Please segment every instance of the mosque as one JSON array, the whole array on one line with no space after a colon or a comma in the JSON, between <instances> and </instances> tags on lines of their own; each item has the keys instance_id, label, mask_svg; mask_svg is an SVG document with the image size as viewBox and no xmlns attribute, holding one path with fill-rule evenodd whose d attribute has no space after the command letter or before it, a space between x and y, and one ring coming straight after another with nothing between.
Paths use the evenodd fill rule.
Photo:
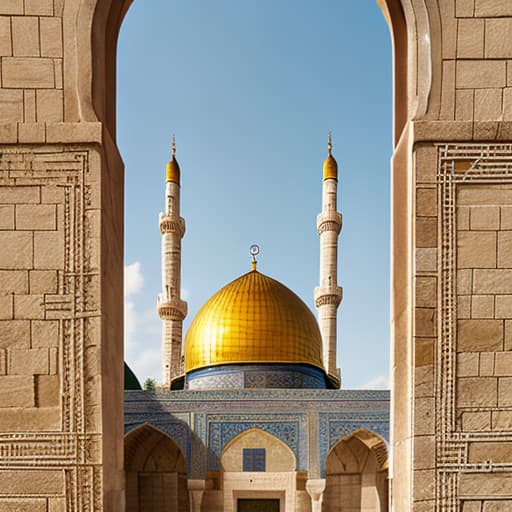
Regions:
<instances>
[{"instance_id":1,"label":"mosque","mask_svg":"<svg viewBox=\"0 0 512 512\"><path fill-rule=\"evenodd\" d=\"M328 154L323 166L322 210L316 219L320 241L320 284L315 290L315 305L318 311L318 321L300 298L282 283L259 272L257 266L257 245L251 248L252 259L250 271L227 284L207 301L194 318L183 341L182 327L188 305L181 298L181 241L185 232L185 221L180 215L180 171L173 142L172 158L166 168L165 209L159 220L162 242L162 290L156 305L162 322L163 385L153 392L130 389L125 390L125 432L126 512L190 511L195 512L383 512L388 510L389 393L385 391L347 390L341 388L340 372L336 365L336 314L342 299L342 289L337 282L338 237L342 226L342 217L337 211L338 168L329 137ZM126 388L137 388L136 379L128 370Z\"/></svg>"}]
</instances>

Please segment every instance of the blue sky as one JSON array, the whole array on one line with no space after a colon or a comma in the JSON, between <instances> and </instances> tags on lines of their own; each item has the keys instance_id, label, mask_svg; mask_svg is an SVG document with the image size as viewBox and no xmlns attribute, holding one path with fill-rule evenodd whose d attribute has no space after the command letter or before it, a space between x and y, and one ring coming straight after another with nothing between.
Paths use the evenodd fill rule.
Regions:
<instances>
[{"instance_id":1,"label":"blue sky","mask_svg":"<svg viewBox=\"0 0 512 512\"><path fill-rule=\"evenodd\" d=\"M374 0L261 0L252 3L247 0L137 0L129 10L121 30L118 53L118 143L126 165L126 359L142 381L149 375L160 379L160 323L154 306L160 286L160 236L157 216L164 207L165 164L170 156L170 136L176 133L178 159L182 172L182 212L188 227L183 243L182 283L189 310L185 330L200 307L217 289L250 269L249 245L260 244L259 270L291 287L313 310L313 288L318 284L319 248L315 217L321 208L322 164L326 154L327 131L331 131L340 171L338 207L345 219L340 240L339 283L345 290L339 313L338 359L345 387L382 387L387 381L389 370L389 299L390 159L392 152L392 118L391 41L386 23Z\"/></svg>"}]
</instances>

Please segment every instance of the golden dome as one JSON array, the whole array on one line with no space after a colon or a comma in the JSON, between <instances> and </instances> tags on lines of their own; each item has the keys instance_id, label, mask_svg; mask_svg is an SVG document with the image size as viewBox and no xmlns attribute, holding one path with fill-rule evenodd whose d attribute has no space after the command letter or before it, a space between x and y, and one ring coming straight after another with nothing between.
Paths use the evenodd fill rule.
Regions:
<instances>
[{"instance_id":1,"label":"golden dome","mask_svg":"<svg viewBox=\"0 0 512 512\"><path fill-rule=\"evenodd\" d=\"M299 297L281 283L252 269L252 271L231 282L215 294L203 305L190 326L185 341L185 372L214 365L242 363L287 363L312 365L323 370L321 334L315 318L309 309Z\"/></svg>"},{"instance_id":2,"label":"golden dome","mask_svg":"<svg viewBox=\"0 0 512 512\"><path fill-rule=\"evenodd\" d=\"M173 182L178 184L179 186L180 182L180 168L178 163L176 159L173 157L171 161L167 163L166 168L166 182Z\"/></svg>"},{"instance_id":3,"label":"golden dome","mask_svg":"<svg viewBox=\"0 0 512 512\"><path fill-rule=\"evenodd\" d=\"M167 163L166 168L166 182L173 182L179 185L180 183L180 168L178 163L176 159L176 144L175 137L173 134L172 141L172 157L171 161Z\"/></svg>"},{"instance_id":4,"label":"golden dome","mask_svg":"<svg viewBox=\"0 0 512 512\"><path fill-rule=\"evenodd\" d=\"M338 167L337 163L335 159L331 154L332 148L332 144L331 135L329 132L328 143L328 156L324 162L323 167L323 179L337 179L338 175Z\"/></svg>"}]
</instances>

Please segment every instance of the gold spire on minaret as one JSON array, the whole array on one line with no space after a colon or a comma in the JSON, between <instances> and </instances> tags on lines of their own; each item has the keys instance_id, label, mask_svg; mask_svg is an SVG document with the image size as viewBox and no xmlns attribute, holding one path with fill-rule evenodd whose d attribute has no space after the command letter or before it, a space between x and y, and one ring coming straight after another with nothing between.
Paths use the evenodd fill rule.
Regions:
<instances>
[{"instance_id":1,"label":"gold spire on minaret","mask_svg":"<svg viewBox=\"0 0 512 512\"><path fill-rule=\"evenodd\" d=\"M338 167L337 163L335 159L332 155L332 136L330 131L328 134L328 155L323 165L323 179L337 179L338 175Z\"/></svg>"},{"instance_id":2,"label":"gold spire on minaret","mask_svg":"<svg viewBox=\"0 0 512 512\"><path fill-rule=\"evenodd\" d=\"M250 246L251 261L251 271L256 271L257 269L257 263L256 256L259 254L260 250L259 246L256 244L254 244Z\"/></svg>"},{"instance_id":3,"label":"gold spire on minaret","mask_svg":"<svg viewBox=\"0 0 512 512\"><path fill-rule=\"evenodd\" d=\"M176 158L176 143L175 136L173 133L172 140L172 156L171 161L167 163L166 168L166 182L173 182L179 185L180 183L180 168Z\"/></svg>"}]
</instances>

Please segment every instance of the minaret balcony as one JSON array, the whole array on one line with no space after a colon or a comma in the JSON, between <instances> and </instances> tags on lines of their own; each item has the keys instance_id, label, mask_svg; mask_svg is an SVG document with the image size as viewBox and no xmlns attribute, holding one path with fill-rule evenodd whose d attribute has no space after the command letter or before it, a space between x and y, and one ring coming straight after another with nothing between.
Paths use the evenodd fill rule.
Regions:
<instances>
[{"instance_id":1,"label":"minaret balcony","mask_svg":"<svg viewBox=\"0 0 512 512\"><path fill-rule=\"evenodd\" d=\"M161 213L159 219L159 225L161 234L165 234L176 233L182 238L185 233L185 220L181 217L169 216L171 215Z\"/></svg>"},{"instance_id":2,"label":"minaret balcony","mask_svg":"<svg viewBox=\"0 0 512 512\"><path fill-rule=\"evenodd\" d=\"M315 307L318 308L325 305L334 305L338 307L342 300L343 296L343 288L339 286L332 286L328 287L316 287L314 293Z\"/></svg>"},{"instance_id":3,"label":"minaret balcony","mask_svg":"<svg viewBox=\"0 0 512 512\"><path fill-rule=\"evenodd\" d=\"M327 231L334 231L338 234L340 233L342 226L342 216L339 212L333 211L329 211L320 213L317 217L317 230L319 235Z\"/></svg>"},{"instance_id":4,"label":"minaret balcony","mask_svg":"<svg viewBox=\"0 0 512 512\"><path fill-rule=\"evenodd\" d=\"M188 309L188 306L186 302L180 299L175 298L167 299L161 296L158 296L157 306L158 314L162 320L178 320L182 321L186 317Z\"/></svg>"}]
</instances>

